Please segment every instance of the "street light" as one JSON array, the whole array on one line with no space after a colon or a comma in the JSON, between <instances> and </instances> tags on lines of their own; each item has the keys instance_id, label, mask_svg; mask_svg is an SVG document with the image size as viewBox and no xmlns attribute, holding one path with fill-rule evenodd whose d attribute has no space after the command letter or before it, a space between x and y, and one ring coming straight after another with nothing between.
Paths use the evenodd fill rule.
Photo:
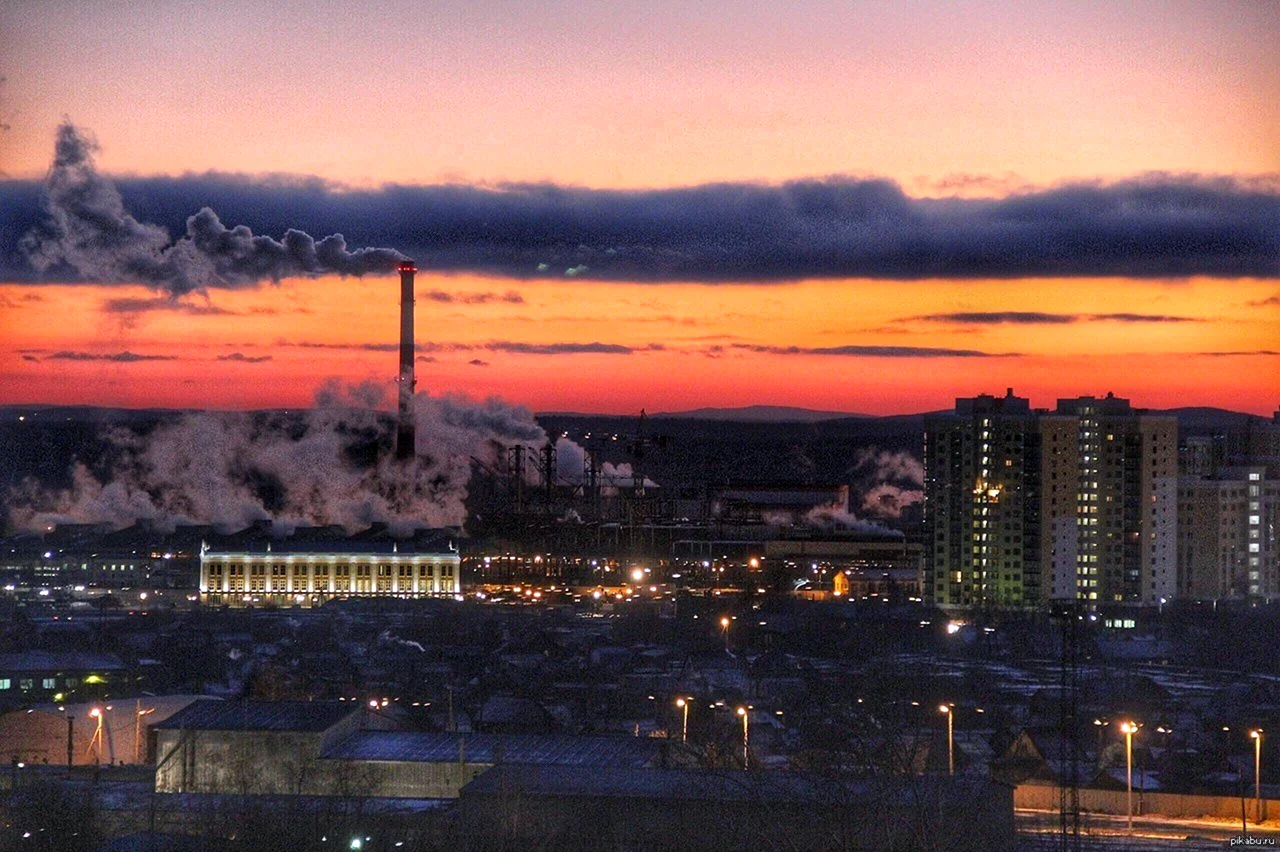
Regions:
<instances>
[{"instance_id":1,"label":"street light","mask_svg":"<svg viewBox=\"0 0 1280 852\"><path fill-rule=\"evenodd\" d=\"M135 725L134 748L134 758L136 763L143 763L141 748L141 737L142 717L154 713L156 709L155 707L149 708L145 710L141 708L141 702L138 698L135 703Z\"/></svg>"},{"instance_id":2,"label":"street light","mask_svg":"<svg viewBox=\"0 0 1280 852\"><path fill-rule=\"evenodd\" d=\"M939 711L945 715L947 719L948 745L948 756L949 774L954 775L955 764L954 761L954 739L953 735L954 715L950 706L942 703L939 707Z\"/></svg>"},{"instance_id":3,"label":"street light","mask_svg":"<svg viewBox=\"0 0 1280 852\"><path fill-rule=\"evenodd\" d=\"M1128 830L1132 834L1132 820L1133 816L1132 801L1132 738L1137 729L1137 725L1130 721L1124 721L1119 728L1125 734L1126 740L1127 791L1127 818Z\"/></svg>"},{"instance_id":4,"label":"street light","mask_svg":"<svg viewBox=\"0 0 1280 852\"><path fill-rule=\"evenodd\" d=\"M736 712L742 718L743 732L743 747L744 769L748 768L749 764L749 717L747 708L740 706Z\"/></svg>"},{"instance_id":5,"label":"street light","mask_svg":"<svg viewBox=\"0 0 1280 852\"><path fill-rule=\"evenodd\" d=\"M687 728L689 703L685 698L681 697L676 700L676 705L682 709L682 744L687 743Z\"/></svg>"},{"instance_id":6,"label":"street light","mask_svg":"<svg viewBox=\"0 0 1280 852\"><path fill-rule=\"evenodd\" d=\"M1262 735L1262 729L1255 729L1250 731L1250 737L1253 739L1255 747L1255 816L1258 823L1262 823L1262 818L1260 788L1260 755Z\"/></svg>"},{"instance_id":7,"label":"street light","mask_svg":"<svg viewBox=\"0 0 1280 852\"><path fill-rule=\"evenodd\" d=\"M1103 729L1110 724L1109 720L1105 721L1096 717L1092 723L1097 727L1098 735L1098 759L1101 760L1103 745L1103 737L1104 733Z\"/></svg>"},{"instance_id":8,"label":"street light","mask_svg":"<svg viewBox=\"0 0 1280 852\"><path fill-rule=\"evenodd\" d=\"M96 728L94 733L91 738L90 747L94 749L95 759L95 764L101 764L101 759L103 720L103 710L96 706L91 708L88 715L92 718L96 720Z\"/></svg>"},{"instance_id":9,"label":"street light","mask_svg":"<svg viewBox=\"0 0 1280 852\"><path fill-rule=\"evenodd\" d=\"M731 622L730 618L726 616L722 616L719 622L721 627L726 651L728 651L729 646L728 637L728 630Z\"/></svg>"}]
</instances>

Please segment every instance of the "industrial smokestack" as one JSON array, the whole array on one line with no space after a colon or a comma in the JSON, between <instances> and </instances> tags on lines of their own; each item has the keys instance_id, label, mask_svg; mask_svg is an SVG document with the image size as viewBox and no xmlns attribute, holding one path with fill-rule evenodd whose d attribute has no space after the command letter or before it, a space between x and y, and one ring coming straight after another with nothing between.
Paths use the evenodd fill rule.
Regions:
<instances>
[{"instance_id":1,"label":"industrial smokestack","mask_svg":"<svg viewBox=\"0 0 1280 852\"><path fill-rule=\"evenodd\" d=\"M406 259L397 264L401 280L400 347L398 413L395 454L398 459L412 458L415 453L415 430L412 411L412 402L416 383L415 376L414 311L414 288L416 265L412 260Z\"/></svg>"}]
</instances>

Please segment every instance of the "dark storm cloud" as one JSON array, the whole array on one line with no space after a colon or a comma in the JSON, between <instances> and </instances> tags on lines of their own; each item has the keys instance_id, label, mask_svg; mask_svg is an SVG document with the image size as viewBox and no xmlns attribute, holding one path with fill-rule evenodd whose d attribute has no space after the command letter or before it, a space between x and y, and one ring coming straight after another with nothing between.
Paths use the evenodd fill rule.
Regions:
<instances>
[{"instance_id":1,"label":"dark storm cloud","mask_svg":"<svg viewBox=\"0 0 1280 852\"><path fill-rule=\"evenodd\" d=\"M451 293L439 290L429 290L424 297L429 300L444 303L475 304L503 303L512 304L524 304L525 301L521 294L515 291L508 291L504 293L488 292L464 293Z\"/></svg>"},{"instance_id":2,"label":"dark storm cloud","mask_svg":"<svg viewBox=\"0 0 1280 852\"><path fill-rule=\"evenodd\" d=\"M182 301L167 297L157 298L119 298L104 300L100 307L104 312L129 314L164 311L196 316L240 316L238 312L227 309L208 303Z\"/></svg>"},{"instance_id":3,"label":"dark storm cloud","mask_svg":"<svg viewBox=\"0 0 1280 852\"><path fill-rule=\"evenodd\" d=\"M915 316L901 319L896 322L927 322L982 325L993 324L1068 324L1080 322L1096 322L1109 321L1127 323L1170 323L1203 322L1197 318L1172 315L1128 313L1082 314L1009 311L995 312L958 312Z\"/></svg>"},{"instance_id":4,"label":"dark storm cloud","mask_svg":"<svg viewBox=\"0 0 1280 852\"><path fill-rule=\"evenodd\" d=\"M43 301L43 297L36 293L26 293L19 296L11 295L7 293L0 293L0 308L9 309L18 309Z\"/></svg>"},{"instance_id":5,"label":"dark storm cloud","mask_svg":"<svg viewBox=\"0 0 1280 852\"><path fill-rule=\"evenodd\" d=\"M94 161L97 143L67 121L58 128L54 159L44 183L40 213L6 254L23 256L38 273L102 283L141 283L176 297L205 289L247 287L268 280L325 274L356 275L390 271L403 256L391 249L361 249L349 252L343 235L336 233L318 241L301 230L286 225L281 241L254 233L244 225L228 228L209 206L193 205L185 218L184 235L174 241L166 227L138 219L130 213L115 184L97 172Z\"/></svg>"},{"instance_id":6,"label":"dark storm cloud","mask_svg":"<svg viewBox=\"0 0 1280 852\"><path fill-rule=\"evenodd\" d=\"M62 350L47 356L45 360L92 361L102 361L124 363L146 362L153 361L174 361L178 360L177 356L167 355L142 355L127 351L111 354L92 353Z\"/></svg>"},{"instance_id":7,"label":"dark storm cloud","mask_svg":"<svg viewBox=\"0 0 1280 852\"><path fill-rule=\"evenodd\" d=\"M315 179L263 179L217 174L121 179L117 187L93 172L84 140L63 132L42 210L41 185L31 181L0 181L0 277L20 281L139 281L173 294L202 288L239 287L290 275L388 270L395 251L348 252L340 236L315 242L304 233L343 233L351 243L393 245L416 258L425 270L506 276L638 281L765 282L812 278L864 277L905 280L934 278L1121 277L1167 279L1193 275L1280 278L1280 190L1273 183L1204 176L1152 174L1108 184L1078 183L990 198L913 198L892 181L836 177L775 185L728 183L657 190L597 190L549 185L335 187ZM286 234L280 242L253 234ZM220 219L245 225L228 231Z\"/></svg>"},{"instance_id":8,"label":"dark storm cloud","mask_svg":"<svg viewBox=\"0 0 1280 852\"><path fill-rule=\"evenodd\" d=\"M433 342L416 344L416 352L461 352L482 351L544 356L557 355L592 354L627 355L639 352L660 351L665 349L664 344L654 343L639 347L598 342L578 343L536 343L509 341L493 341L484 343ZM308 341L295 342L281 342L280 345L307 348L332 349L383 352L399 350L397 344L366 343L340 344Z\"/></svg>"},{"instance_id":9,"label":"dark storm cloud","mask_svg":"<svg viewBox=\"0 0 1280 852\"><path fill-rule=\"evenodd\" d=\"M779 355L812 355L858 357L899 358L935 358L952 357L975 358L1015 357L1021 353L990 353L977 350L922 347L895 346L853 345L830 347L775 346L767 345L735 343L726 348L757 353Z\"/></svg>"},{"instance_id":10,"label":"dark storm cloud","mask_svg":"<svg viewBox=\"0 0 1280 852\"><path fill-rule=\"evenodd\" d=\"M216 360L221 361L252 363L264 363L272 360L273 356L268 355L264 356L247 356L240 352L234 352L229 354L217 356Z\"/></svg>"},{"instance_id":11,"label":"dark storm cloud","mask_svg":"<svg viewBox=\"0 0 1280 852\"><path fill-rule=\"evenodd\" d=\"M1242 351L1214 351L1197 353L1197 354L1208 357L1269 356L1280 356L1280 351L1272 350L1244 350Z\"/></svg>"},{"instance_id":12,"label":"dark storm cloud","mask_svg":"<svg viewBox=\"0 0 1280 852\"><path fill-rule=\"evenodd\" d=\"M650 351L663 349L662 345L654 344L640 348L616 344L608 344L599 342L583 343L564 343L538 344L503 341L499 341L483 345L486 350L520 354L545 355L576 354L613 354L628 355L638 351Z\"/></svg>"}]
</instances>

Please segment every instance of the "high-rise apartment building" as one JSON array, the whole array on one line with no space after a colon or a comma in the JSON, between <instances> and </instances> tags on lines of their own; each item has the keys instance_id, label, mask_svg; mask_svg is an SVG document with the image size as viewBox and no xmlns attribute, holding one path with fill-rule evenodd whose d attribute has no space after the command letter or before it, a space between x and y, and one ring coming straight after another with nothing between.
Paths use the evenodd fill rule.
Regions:
<instances>
[{"instance_id":1,"label":"high-rise apartment building","mask_svg":"<svg viewBox=\"0 0 1280 852\"><path fill-rule=\"evenodd\" d=\"M1280 598L1280 482L1269 476L1266 465L1220 468L1209 477L1185 476L1179 480L1178 558L1178 592L1180 596L1203 600L1237 597L1260 597L1268 600Z\"/></svg>"},{"instance_id":2,"label":"high-rise apartment building","mask_svg":"<svg viewBox=\"0 0 1280 852\"><path fill-rule=\"evenodd\" d=\"M1056 599L1079 599L1096 603L1157 603L1176 594L1177 424L1173 418L1145 415L1114 395L1059 400L1056 411L1031 410L1028 400L1013 396L1011 389L1003 399L985 395L958 401L954 412L926 419L926 598L942 606L1035 606Z\"/></svg>"}]
</instances>

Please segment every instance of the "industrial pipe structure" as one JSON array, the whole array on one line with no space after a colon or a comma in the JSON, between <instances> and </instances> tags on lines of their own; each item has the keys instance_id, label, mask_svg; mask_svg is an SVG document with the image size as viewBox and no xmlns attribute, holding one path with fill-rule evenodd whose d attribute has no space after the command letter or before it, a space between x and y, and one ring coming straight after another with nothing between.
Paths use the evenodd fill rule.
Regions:
<instances>
[{"instance_id":1,"label":"industrial pipe structure","mask_svg":"<svg viewBox=\"0 0 1280 852\"><path fill-rule=\"evenodd\" d=\"M397 264L401 281L400 324L400 361L398 377L398 410L395 455L398 460L412 458L415 453L415 429L412 411L412 403L416 383L415 374L414 311L414 289L416 266L412 260L407 259Z\"/></svg>"}]
</instances>

